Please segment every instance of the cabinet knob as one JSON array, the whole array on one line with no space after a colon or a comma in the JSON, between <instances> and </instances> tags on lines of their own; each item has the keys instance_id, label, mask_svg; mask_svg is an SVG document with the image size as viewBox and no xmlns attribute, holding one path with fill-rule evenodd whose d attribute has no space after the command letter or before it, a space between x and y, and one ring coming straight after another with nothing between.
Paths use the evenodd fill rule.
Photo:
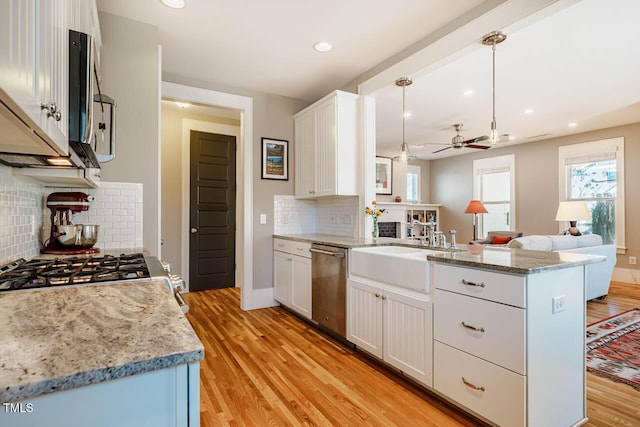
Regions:
<instances>
[{"instance_id":1,"label":"cabinet knob","mask_svg":"<svg viewBox=\"0 0 640 427\"><path fill-rule=\"evenodd\" d=\"M384 295L381 296L382 300L386 300L388 298Z\"/></svg>"},{"instance_id":2,"label":"cabinet knob","mask_svg":"<svg viewBox=\"0 0 640 427\"><path fill-rule=\"evenodd\" d=\"M379 293L375 293L375 297L378 298L381 296Z\"/></svg>"},{"instance_id":3,"label":"cabinet knob","mask_svg":"<svg viewBox=\"0 0 640 427\"><path fill-rule=\"evenodd\" d=\"M198 229L197 231L197 228L191 228L191 234L193 234L197 233Z\"/></svg>"},{"instance_id":4,"label":"cabinet knob","mask_svg":"<svg viewBox=\"0 0 640 427\"><path fill-rule=\"evenodd\" d=\"M50 103L42 103L41 105L41 109L43 110L47 110L47 117L53 117L55 121L60 121L62 117L62 115L61 111L59 111L57 104L55 101L52 100L48 102Z\"/></svg>"}]
</instances>

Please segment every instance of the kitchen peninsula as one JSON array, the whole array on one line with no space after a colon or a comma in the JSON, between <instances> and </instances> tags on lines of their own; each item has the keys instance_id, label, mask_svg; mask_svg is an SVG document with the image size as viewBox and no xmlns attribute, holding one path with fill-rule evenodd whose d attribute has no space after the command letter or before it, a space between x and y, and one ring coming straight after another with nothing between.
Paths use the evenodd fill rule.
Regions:
<instances>
[{"instance_id":1,"label":"kitchen peninsula","mask_svg":"<svg viewBox=\"0 0 640 427\"><path fill-rule=\"evenodd\" d=\"M581 425L586 421L585 312L584 295L585 265L604 261L604 257L561 253L461 245L460 250L420 248L415 241L395 239L377 239L319 235L278 235L276 239L285 239L332 244L350 249L350 265L347 283L347 340L384 364L396 369L457 406L492 424L515 426ZM397 264L422 270L427 283L420 287L408 287L409 280L417 276L407 273L405 280ZM376 273L370 271L380 266Z\"/></svg>"},{"instance_id":2,"label":"kitchen peninsula","mask_svg":"<svg viewBox=\"0 0 640 427\"><path fill-rule=\"evenodd\" d=\"M205 353L202 345L162 280L145 281L10 292L0 295L0 315L7 326L0 331L0 401L5 404L0 414L0 425L13 427L54 425L77 426L196 426L199 422L199 362Z\"/></svg>"}]
</instances>

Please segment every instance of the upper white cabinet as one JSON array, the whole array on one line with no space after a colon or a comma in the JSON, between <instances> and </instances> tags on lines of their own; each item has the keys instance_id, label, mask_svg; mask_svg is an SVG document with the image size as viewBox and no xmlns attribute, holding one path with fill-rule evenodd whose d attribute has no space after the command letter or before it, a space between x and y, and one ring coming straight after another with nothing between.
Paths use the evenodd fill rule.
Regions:
<instances>
[{"instance_id":1,"label":"upper white cabinet","mask_svg":"<svg viewBox=\"0 0 640 427\"><path fill-rule=\"evenodd\" d=\"M68 89L68 27L67 23L68 3L64 0L5 0L0 3L0 125L3 130L0 134L0 151L44 155L68 155L67 129Z\"/></svg>"},{"instance_id":2,"label":"upper white cabinet","mask_svg":"<svg viewBox=\"0 0 640 427\"><path fill-rule=\"evenodd\" d=\"M357 195L357 149L358 145L357 130L357 103L358 95L340 91L335 91L329 95L294 116L295 138L295 196L299 198L311 198L338 195Z\"/></svg>"}]
</instances>

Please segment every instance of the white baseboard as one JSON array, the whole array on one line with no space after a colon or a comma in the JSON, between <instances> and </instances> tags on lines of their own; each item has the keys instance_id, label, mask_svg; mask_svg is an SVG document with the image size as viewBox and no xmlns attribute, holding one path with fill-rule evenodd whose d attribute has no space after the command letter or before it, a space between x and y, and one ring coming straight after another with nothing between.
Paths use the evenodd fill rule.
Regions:
<instances>
[{"instance_id":1,"label":"white baseboard","mask_svg":"<svg viewBox=\"0 0 640 427\"><path fill-rule=\"evenodd\" d=\"M622 282L632 284L640 284L640 270L636 269L626 268L614 268L611 280L617 282Z\"/></svg>"},{"instance_id":2,"label":"white baseboard","mask_svg":"<svg viewBox=\"0 0 640 427\"><path fill-rule=\"evenodd\" d=\"M251 299L249 307L245 308L248 310L277 306L280 304L274 300L273 296L274 288L264 288L262 289L253 289L251 293Z\"/></svg>"}]
</instances>

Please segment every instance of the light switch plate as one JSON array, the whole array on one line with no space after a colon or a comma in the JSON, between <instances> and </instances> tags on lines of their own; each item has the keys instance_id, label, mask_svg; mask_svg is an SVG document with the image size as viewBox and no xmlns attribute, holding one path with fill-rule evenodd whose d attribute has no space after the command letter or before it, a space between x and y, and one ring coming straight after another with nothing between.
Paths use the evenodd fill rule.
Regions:
<instances>
[{"instance_id":1,"label":"light switch plate","mask_svg":"<svg viewBox=\"0 0 640 427\"><path fill-rule=\"evenodd\" d=\"M259 223L263 225L267 223L267 215L265 213L261 213L259 217Z\"/></svg>"}]
</instances>

